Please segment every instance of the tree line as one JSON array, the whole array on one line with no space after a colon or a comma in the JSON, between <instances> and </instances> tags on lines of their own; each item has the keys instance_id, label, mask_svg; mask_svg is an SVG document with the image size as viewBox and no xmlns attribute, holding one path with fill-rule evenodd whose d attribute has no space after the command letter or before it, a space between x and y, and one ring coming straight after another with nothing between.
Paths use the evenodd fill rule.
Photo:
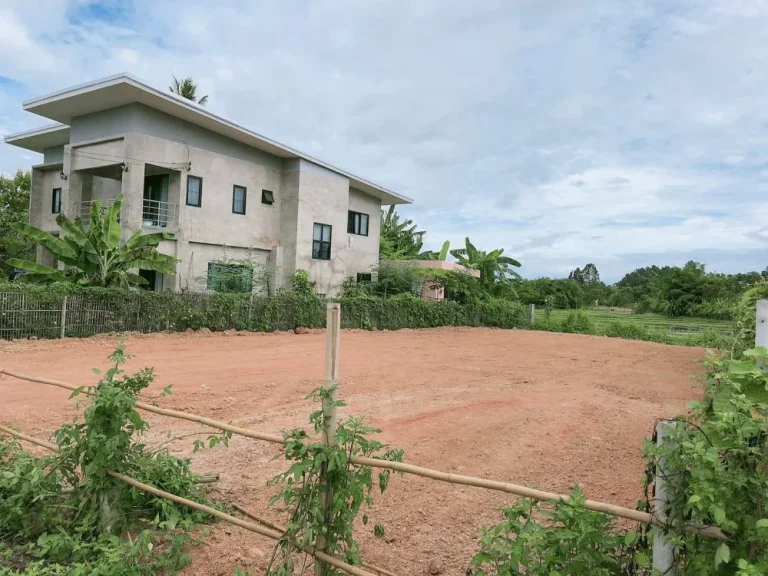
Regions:
<instances>
[{"instance_id":1,"label":"tree line","mask_svg":"<svg viewBox=\"0 0 768 576\"><path fill-rule=\"evenodd\" d=\"M512 300L560 309L575 309L596 306L630 308L636 312L653 312L674 316L694 316L726 319L731 317L734 305L745 291L768 280L768 270L729 274L708 272L704 264L691 261L682 266L647 266L631 271L614 284L607 284L601 280L597 267L592 262L571 271L567 278L549 278L523 279L517 271L522 266L519 261L505 254L503 249L480 250L467 237L462 247L451 249L449 242L444 242L440 251L424 250L424 233L412 220L401 216L393 206L381 213L380 263L376 270L377 282L364 288L349 280L345 285L345 291L366 291L385 296L414 291L427 280L443 289L447 298L461 303L494 298ZM79 223L62 220L64 234L59 238L49 238L28 226L31 173L20 171L9 177L0 175L0 278L12 279L25 269L29 280L40 278L34 274L50 272L21 262L34 261L35 246L41 244L50 251L55 246L64 249L68 237L72 236L71 249L63 257L60 250L54 255L61 261L75 264L81 253L94 257L88 243L75 241L94 235ZM110 260L120 272L117 277L124 285L126 278L139 281L128 270L137 260L165 269L171 262L154 262L154 238L152 243L141 240L137 251L110 245L111 250L120 251L120 258ZM415 265L416 260L447 260L449 255L458 263L480 272L478 278L466 273L424 270ZM70 273L82 283L92 276L103 286L105 274L95 274L89 269L83 274ZM62 276L51 272L50 278Z\"/></svg>"}]
</instances>

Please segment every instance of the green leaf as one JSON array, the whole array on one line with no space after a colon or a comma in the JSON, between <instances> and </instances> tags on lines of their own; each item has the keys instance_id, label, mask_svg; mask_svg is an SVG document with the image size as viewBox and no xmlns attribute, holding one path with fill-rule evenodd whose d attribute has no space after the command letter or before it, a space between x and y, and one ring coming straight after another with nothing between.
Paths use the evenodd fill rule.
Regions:
<instances>
[{"instance_id":1,"label":"green leaf","mask_svg":"<svg viewBox=\"0 0 768 576\"><path fill-rule=\"evenodd\" d=\"M721 563L728 563L730 560L730 549L727 543L723 542L718 548L715 555L715 561L714 565L717 569Z\"/></svg>"},{"instance_id":2,"label":"green leaf","mask_svg":"<svg viewBox=\"0 0 768 576\"><path fill-rule=\"evenodd\" d=\"M694 504L700 501L701 501L701 496L695 494L691 496L688 501L689 504Z\"/></svg>"},{"instance_id":3,"label":"green leaf","mask_svg":"<svg viewBox=\"0 0 768 576\"><path fill-rule=\"evenodd\" d=\"M759 528L768 528L768 519L766 518L760 518L756 523L756 527Z\"/></svg>"}]
</instances>

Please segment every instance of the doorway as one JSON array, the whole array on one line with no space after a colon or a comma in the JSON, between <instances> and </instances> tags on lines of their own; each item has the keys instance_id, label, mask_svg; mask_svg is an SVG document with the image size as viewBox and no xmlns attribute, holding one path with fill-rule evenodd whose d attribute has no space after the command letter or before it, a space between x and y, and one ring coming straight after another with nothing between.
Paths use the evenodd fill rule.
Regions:
<instances>
[{"instance_id":1,"label":"doorway","mask_svg":"<svg viewBox=\"0 0 768 576\"><path fill-rule=\"evenodd\" d=\"M142 222L144 226L166 227L168 223L168 198L169 174L161 174L159 175L146 176L144 180L143 209Z\"/></svg>"},{"instance_id":2,"label":"doorway","mask_svg":"<svg viewBox=\"0 0 768 576\"><path fill-rule=\"evenodd\" d=\"M139 269L139 276L148 282L140 286L140 288L149 291L162 291L163 285L163 275L153 270L149 270Z\"/></svg>"}]
</instances>

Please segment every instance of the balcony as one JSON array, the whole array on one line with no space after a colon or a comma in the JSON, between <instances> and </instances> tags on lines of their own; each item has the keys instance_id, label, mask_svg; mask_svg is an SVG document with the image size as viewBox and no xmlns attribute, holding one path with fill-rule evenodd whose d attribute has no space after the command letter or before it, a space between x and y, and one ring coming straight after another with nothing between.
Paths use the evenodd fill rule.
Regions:
<instances>
[{"instance_id":1,"label":"balcony","mask_svg":"<svg viewBox=\"0 0 768 576\"><path fill-rule=\"evenodd\" d=\"M78 203L76 217L80 218L84 226L89 225L92 208L97 201L101 203L101 210L102 216L114 203L114 199L108 199L104 200L85 200ZM120 219L121 214L118 214L118 222Z\"/></svg>"},{"instance_id":2,"label":"balcony","mask_svg":"<svg viewBox=\"0 0 768 576\"><path fill-rule=\"evenodd\" d=\"M169 229L175 229L178 224L178 204L160 201L156 200L144 199L142 210L142 227Z\"/></svg>"}]
</instances>

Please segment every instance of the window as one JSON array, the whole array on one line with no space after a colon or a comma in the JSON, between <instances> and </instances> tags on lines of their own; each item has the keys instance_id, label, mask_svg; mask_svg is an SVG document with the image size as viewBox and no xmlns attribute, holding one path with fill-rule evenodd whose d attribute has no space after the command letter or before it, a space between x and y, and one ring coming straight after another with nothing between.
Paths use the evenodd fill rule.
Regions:
<instances>
[{"instance_id":1,"label":"window","mask_svg":"<svg viewBox=\"0 0 768 576\"><path fill-rule=\"evenodd\" d=\"M207 289L219 292L243 292L248 293L252 291L253 283L253 270L250 266L238 264L208 262L207 285Z\"/></svg>"},{"instance_id":2,"label":"window","mask_svg":"<svg viewBox=\"0 0 768 576\"><path fill-rule=\"evenodd\" d=\"M187 190L186 203L188 206L201 207L202 193L203 181L201 177L191 176L187 176Z\"/></svg>"},{"instance_id":3,"label":"window","mask_svg":"<svg viewBox=\"0 0 768 576\"><path fill-rule=\"evenodd\" d=\"M368 226L369 218L368 214L350 211L348 213L348 227L347 229L348 233L359 235L368 236Z\"/></svg>"},{"instance_id":4,"label":"window","mask_svg":"<svg viewBox=\"0 0 768 576\"><path fill-rule=\"evenodd\" d=\"M52 191L52 203L51 210L53 214L57 214L61 212L61 188L54 188Z\"/></svg>"},{"instance_id":5,"label":"window","mask_svg":"<svg viewBox=\"0 0 768 576\"><path fill-rule=\"evenodd\" d=\"M370 282L372 281L372 274L370 273L357 273L357 283L361 283Z\"/></svg>"},{"instance_id":6,"label":"window","mask_svg":"<svg viewBox=\"0 0 768 576\"><path fill-rule=\"evenodd\" d=\"M234 185L233 190L232 213L244 215L246 212L246 199L247 189L242 186Z\"/></svg>"},{"instance_id":7,"label":"window","mask_svg":"<svg viewBox=\"0 0 768 576\"><path fill-rule=\"evenodd\" d=\"M262 197L261 201L263 204L272 205L274 202L274 195L272 191L268 190L262 190Z\"/></svg>"},{"instance_id":8,"label":"window","mask_svg":"<svg viewBox=\"0 0 768 576\"><path fill-rule=\"evenodd\" d=\"M331 225L316 223L314 223L313 232L313 238L312 259L330 260L331 254L331 237L332 229Z\"/></svg>"}]
</instances>

